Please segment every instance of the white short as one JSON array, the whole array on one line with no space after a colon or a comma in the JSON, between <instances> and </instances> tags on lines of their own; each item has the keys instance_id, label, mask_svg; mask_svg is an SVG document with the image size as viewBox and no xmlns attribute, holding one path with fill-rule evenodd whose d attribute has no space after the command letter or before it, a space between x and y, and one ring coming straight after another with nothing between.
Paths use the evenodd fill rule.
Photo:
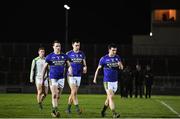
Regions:
<instances>
[{"instance_id":1,"label":"white short","mask_svg":"<svg viewBox=\"0 0 180 119\"><path fill-rule=\"evenodd\" d=\"M64 88L64 84L65 80L64 78L60 79L51 79L49 80L50 86L57 86L62 89Z\"/></svg>"},{"instance_id":2,"label":"white short","mask_svg":"<svg viewBox=\"0 0 180 119\"><path fill-rule=\"evenodd\" d=\"M111 90L115 93L117 91L118 85L118 81L114 82L104 82L104 87L106 91L109 90Z\"/></svg>"},{"instance_id":3,"label":"white short","mask_svg":"<svg viewBox=\"0 0 180 119\"><path fill-rule=\"evenodd\" d=\"M72 77L69 76L68 78L68 82L70 86L73 85L75 85L79 87L81 82L81 77L79 76L80 77L76 76Z\"/></svg>"},{"instance_id":4,"label":"white short","mask_svg":"<svg viewBox=\"0 0 180 119\"><path fill-rule=\"evenodd\" d=\"M37 78L34 80L37 82L35 82L37 86L38 84L42 85L43 81L41 78ZM48 87L48 77L44 82L44 86Z\"/></svg>"}]
</instances>

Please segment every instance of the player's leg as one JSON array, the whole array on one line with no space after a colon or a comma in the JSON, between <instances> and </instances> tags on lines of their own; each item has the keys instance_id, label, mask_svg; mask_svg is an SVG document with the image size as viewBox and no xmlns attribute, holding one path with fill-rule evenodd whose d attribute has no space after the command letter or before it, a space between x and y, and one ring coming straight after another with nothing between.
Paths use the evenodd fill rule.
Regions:
<instances>
[{"instance_id":1,"label":"player's leg","mask_svg":"<svg viewBox=\"0 0 180 119\"><path fill-rule=\"evenodd\" d=\"M37 101L40 109L43 109L42 104L41 96L42 94L42 90L43 92L41 81L40 83L39 79L36 79L36 83L37 93Z\"/></svg>"},{"instance_id":2,"label":"player's leg","mask_svg":"<svg viewBox=\"0 0 180 119\"><path fill-rule=\"evenodd\" d=\"M104 106L101 112L101 116L104 117L105 117L105 113L109 105L108 95L107 98L106 98Z\"/></svg>"},{"instance_id":3,"label":"player's leg","mask_svg":"<svg viewBox=\"0 0 180 119\"><path fill-rule=\"evenodd\" d=\"M56 109L58 105L57 102L57 98L58 94L57 96L58 92L58 86L54 85L53 85L49 88L51 89L52 99L52 108L55 109Z\"/></svg>"},{"instance_id":4,"label":"player's leg","mask_svg":"<svg viewBox=\"0 0 180 119\"><path fill-rule=\"evenodd\" d=\"M64 84L64 78L56 80L56 83L54 85L56 86L55 91L55 95L54 100L55 98L54 103L54 109L53 107L54 111L53 109L54 113L55 111L56 117L60 117L60 112L58 110L58 103L61 97L61 94L63 90Z\"/></svg>"},{"instance_id":5,"label":"player's leg","mask_svg":"<svg viewBox=\"0 0 180 119\"><path fill-rule=\"evenodd\" d=\"M41 98L41 102L43 102L43 101L47 95L48 93L48 79L46 79L44 83L44 87L42 87L43 89L42 88Z\"/></svg>"},{"instance_id":6,"label":"player's leg","mask_svg":"<svg viewBox=\"0 0 180 119\"><path fill-rule=\"evenodd\" d=\"M68 100L68 106L66 111L69 115L71 112L71 108L73 101L72 93L70 93ZM72 80L71 82L71 77L67 76L67 80L70 88L71 90L71 86Z\"/></svg>"},{"instance_id":7,"label":"player's leg","mask_svg":"<svg viewBox=\"0 0 180 119\"><path fill-rule=\"evenodd\" d=\"M74 98L74 104L76 108L76 112L79 114L81 114L82 113L79 107L79 104L77 96L78 90L80 85L81 79L81 77L75 77L75 81L77 81L75 83L73 96Z\"/></svg>"},{"instance_id":8,"label":"player's leg","mask_svg":"<svg viewBox=\"0 0 180 119\"><path fill-rule=\"evenodd\" d=\"M115 110L115 104L113 98L114 98L114 94L113 90L109 89L111 90L107 90L107 94L109 102L109 106L113 114L113 118L119 118L120 117L120 113L119 115Z\"/></svg>"},{"instance_id":9,"label":"player's leg","mask_svg":"<svg viewBox=\"0 0 180 119\"><path fill-rule=\"evenodd\" d=\"M114 101L113 100L114 94L112 90L110 89L105 92L107 92L107 96L109 101L109 106L112 111L116 110L115 109Z\"/></svg>"},{"instance_id":10,"label":"player's leg","mask_svg":"<svg viewBox=\"0 0 180 119\"><path fill-rule=\"evenodd\" d=\"M59 91L58 86L57 79L50 79L50 86L52 97L52 111L51 115L54 117L57 117L58 112L59 114L58 109L58 99L59 93L58 95Z\"/></svg>"},{"instance_id":11,"label":"player's leg","mask_svg":"<svg viewBox=\"0 0 180 119\"><path fill-rule=\"evenodd\" d=\"M105 117L105 113L109 105L108 95L107 97L104 104L103 108L101 112L101 116L104 117ZM108 82L104 82L104 89L107 90L108 90Z\"/></svg>"},{"instance_id":12,"label":"player's leg","mask_svg":"<svg viewBox=\"0 0 180 119\"><path fill-rule=\"evenodd\" d=\"M115 110L115 104L113 99L114 97L114 95L117 90L118 83L116 82L108 82L108 89L106 91L109 102L109 106L113 114L113 118L119 118L120 117L120 113L119 115Z\"/></svg>"},{"instance_id":13,"label":"player's leg","mask_svg":"<svg viewBox=\"0 0 180 119\"><path fill-rule=\"evenodd\" d=\"M61 95L63 88L62 87L58 87L57 98L57 105L58 107L58 103L61 97ZM56 117L60 117L60 113L57 108L56 113Z\"/></svg>"},{"instance_id":14,"label":"player's leg","mask_svg":"<svg viewBox=\"0 0 180 119\"><path fill-rule=\"evenodd\" d=\"M68 104L67 112L70 113L71 113L71 108L72 102L73 102L76 108L76 112L79 114L81 114L81 110L79 109L79 105L77 95L78 89L80 85L81 77L69 77L68 80L69 78L68 82L71 90L71 93L69 97Z\"/></svg>"},{"instance_id":15,"label":"player's leg","mask_svg":"<svg viewBox=\"0 0 180 119\"><path fill-rule=\"evenodd\" d=\"M66 113L70 114L71 112L71 107L73 102L72 95L70 93L68 100L68 106L66 112Z\"/></svg>"}]
</instances>

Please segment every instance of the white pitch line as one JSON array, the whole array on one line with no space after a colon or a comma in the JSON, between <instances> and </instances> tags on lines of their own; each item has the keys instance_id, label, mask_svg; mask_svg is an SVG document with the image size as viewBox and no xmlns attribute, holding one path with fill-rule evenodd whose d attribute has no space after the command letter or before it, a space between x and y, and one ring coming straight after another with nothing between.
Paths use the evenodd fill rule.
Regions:
<instances>
[{"instance_id":1,"label":"white pitch line","mask_svg":"<svg viewBox=\"0 0 180 119\"><path fill-rule=\"evenodd\" d=\"M165 106L171 111L174 113L179 117L180 117L180 114L177 112L170 106L163 101L158 100L161 104Z\"/></svg>"}]
</instances>

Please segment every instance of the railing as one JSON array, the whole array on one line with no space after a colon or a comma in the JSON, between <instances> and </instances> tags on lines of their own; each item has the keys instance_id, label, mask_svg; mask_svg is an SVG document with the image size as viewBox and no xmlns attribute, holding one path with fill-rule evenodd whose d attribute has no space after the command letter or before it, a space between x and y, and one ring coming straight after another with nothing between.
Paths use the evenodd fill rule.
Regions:
<instances>
[{"instance_id":1,"label":"railing","mask_svg":"<svg viewBox=\"0 0 180 119\"><path fill-rule=\"evenodd\" d=\"M11 92L10 87L18 87L22 89L22 92L28 92L33 91L32 85L29 82L29 73L32 59L37 56L37 51L40 46L44 46L46 50L46 54L52 52L52 48L50 44L44 44L26 43L28 44L22 43L24 44L18 43L1 43L0 46L0 92L6 92L8 88ZM133 69L134 67L137 62L143 65L149 64L151 65L155 75L155 77L156 75L154 88L155 90L159 88L163 90L169 89L179 90L180 93L180 91L179 86L180 88L180 69L179 71L180 63L180 57L178 56L154 56L132 55L132 46L130 45L118 45L118 53L122 58L124 65L130 65ZM89 86L88 92L93 92L93 88L92 91L91 90L92 86L92 82L93 76L98 64L99 60L103 55L107 54L107 44L81 44L81 49L85 52L87 60L88 69L88 73L84 76L84 80L82 80L82 86ZM102 79L101 78L99 85L101 90L102 88L103 90L102 83ZM27 89L28 85L30 87L28 91ZM69 49L71 49L70 46Z\"/></svg>"}]
</instances>

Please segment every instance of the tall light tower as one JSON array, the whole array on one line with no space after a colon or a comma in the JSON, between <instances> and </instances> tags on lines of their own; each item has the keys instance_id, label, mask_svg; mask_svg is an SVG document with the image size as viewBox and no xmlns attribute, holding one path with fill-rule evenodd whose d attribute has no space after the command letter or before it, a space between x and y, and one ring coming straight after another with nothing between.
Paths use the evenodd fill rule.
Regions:
<instances>
[{"instance_id":1,"label":"tall light tower","mask_svg":"<svg viewBox=\"0 0 180 119\"><path fill-rule=\"evenodd\" d=\"M64 5L65 11L65 51L67 51L68 45L68 12L70 9L70 7L66 4Z\"/></svg>"}]
</instances>

